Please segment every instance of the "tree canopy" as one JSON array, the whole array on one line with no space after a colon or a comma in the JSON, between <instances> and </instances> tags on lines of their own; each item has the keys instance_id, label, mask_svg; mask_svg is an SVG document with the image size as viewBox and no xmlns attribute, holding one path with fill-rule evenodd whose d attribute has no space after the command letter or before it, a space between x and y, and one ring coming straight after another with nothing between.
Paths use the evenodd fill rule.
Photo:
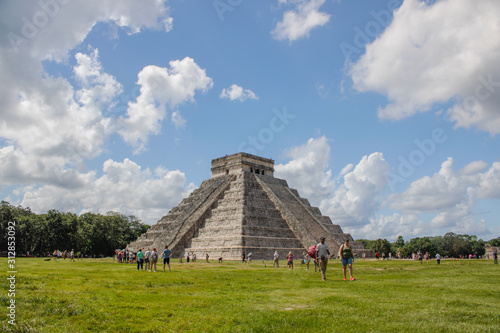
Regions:
<instances>
[{"instance_id":1,"label":"tree canopy","mask_svg":"<svg viewBox=\"0 0 500 333\"><path fill-rule=\"evenodd\" d=\"M366 248L379 253L385 252L386 253L391 252L395 255L399 251L404 258L408 257L413 253L420 251L424 253L428 252L433 258L438 252L441 256L456 257L474 255L481 256L485 254L485 242L481 239L477 240L477 236L464 234L463 235L450 232L442 236L431 237L429 236L413 238L405 242L402 236L399 236L393 244L384 239L378 239L374 241L364 239L356 240L363 243ZM489 242L494 246L492 243L497 240L500 244L500 239L496 239Z\"/></svg>"},{"instance_id":2,"label":"tree canopy","mask_svg":"<svg viewBox=\"0 0 500 333\"><path fill-rule=\"evenodd\" d=\"M51 253L56 250L69 250L73 249L78 252L90 255L112 255L116 249L124 248L127 244L136 239L151 226L144 224L134 216L128 216L115 212L109 212L105 215L87 212L79 216L73 213L64 213L53 209L44 214L35 214L30 209L19 206L14 206L3 200L0 207L0 248L4 251L7 247L7 227L9 222L15 222L16 253L21 254L28 252L32 254L40 254Z\"/></svg>"}]
</instances>

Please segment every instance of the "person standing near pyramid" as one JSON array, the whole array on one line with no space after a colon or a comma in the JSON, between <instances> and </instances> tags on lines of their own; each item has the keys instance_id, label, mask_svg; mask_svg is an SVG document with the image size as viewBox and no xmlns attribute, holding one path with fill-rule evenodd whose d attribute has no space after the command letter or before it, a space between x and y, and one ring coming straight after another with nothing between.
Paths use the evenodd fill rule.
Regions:
<instances>
[{"instance_id":1,"label":"person standing near pyramid","mask_svg":"<svg viewBox=\"0 0 500 333\"><path fill-rule=\"evenodd\" d=\"M279 267L279 255L278 251L275 251L274 256L273 263L273 267L275 267L275 264L278 269Z\"/></svg>"},{"instance_id":2,"label":"person standing near pyramid","mask_svg":"<svg viewBox=\"0 0 500 333\"><path fill-rule=\"evenodd\" d=\"M319 262L322 278L323 281L326 281L326 270L330 253L328 245L325 242L325 237L320 238L320 242L316 247L316 255L317 259Z\"/></svg>"}]
</instances>

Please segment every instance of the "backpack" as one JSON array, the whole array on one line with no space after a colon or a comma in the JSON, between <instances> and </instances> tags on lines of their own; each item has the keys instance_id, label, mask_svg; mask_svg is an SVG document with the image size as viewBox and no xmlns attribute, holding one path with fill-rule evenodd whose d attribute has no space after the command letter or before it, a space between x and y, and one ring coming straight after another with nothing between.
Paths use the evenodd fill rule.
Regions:
<instances>
[{"instance_id":1,"label":"backpack","mask_svg":"<svg viewBox=\"0 0 500 333\"><path fill-rule=\"evenodd\" d=\"M152 254L152 260L157 260L158 258L158 254L155 250Z\"/></svg>"},{"instance_id":2,"label":"backpack","mask_svg":"<svg viewBox=\"0 0 500 333\"><path fill-rule=\"evenodd\" d=\"M311 258L316 258L316 245L311 246L308 250L308 253Z\"/></svg>"}]
</instances>

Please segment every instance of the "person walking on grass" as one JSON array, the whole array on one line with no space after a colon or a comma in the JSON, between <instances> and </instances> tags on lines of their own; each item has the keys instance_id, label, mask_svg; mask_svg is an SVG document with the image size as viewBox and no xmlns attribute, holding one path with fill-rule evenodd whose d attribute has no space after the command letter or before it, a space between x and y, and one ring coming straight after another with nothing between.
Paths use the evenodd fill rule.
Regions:
<instances>
[{"instance_id":1,"label":"person walking on grass","mask_svg":"<svg viewBox=\"0 0 500 333\"><path fill-rule=\"evenodd\" d=\"M496 250L493 252L493 254L494 264L498 264L498 254Z\"/></svg>"},{"instance_id":2,"label":"person walking on grass","mask_svg":"<svg viewBox=\"0 0 500 333\"><path fill-rule=\"evenodd\" d=\"M293 261L294 257L292 252L291 250L287 256L289 270L293 270Z\"/></svg>"},{"instance_id":3,"label":"person walking on grass","mask_svg":"<svg viewBox=\"0 0 500 333\"><path fill-rule=\"evenodd\" d=\"M349 268L350 280L353 281L356 279L353 276L353 271L352 267L353 257L352 249L349 245L349 239L345 239L345 243L339 247L339 256L343 266L343 273L344 281L346 281L346 273L347 265Z\"/></svg>"},{"instance_id":4,"label":"person walking on grass","mask_svg":"<svg viewBox=\"0 0 500 333\"><path fill-rule=\"evenodd\" d=\"M171 272L170 263L169 265L170 260L171 250L168 249L168 246L165 246L165 248L163 252L163 270L165 273L165 266L168 265L169 272L170 270Z\"/></svg>"},{"instance_id":5,"label":"person walking on grass","mask_svg":"<svg viewBox=\"0 0 500 333\"><path fill-rule=\"evenodd\" d=\"M143 271L144 254L142 251L142 249L139 249L137 253L137 270L139 270L139 266Z\"/></svg>"},{"instance_id":6,"label":"person walking on grass","mask_svg":"<svg viewBox=\"0 0 500 333\"><path fill-rule=\"evenodd\" d=\"M70 262L73 261L74 262L75 261L74 256L74 249L72 249L70 255Z\"/></svg>"},{"instance_id":7,"label":"person walking on grass","mask_svg":"<svg viewBox=\"0 0 500 333\"><path fill-rule=\"evenodd\" d=\"M275 251L274 256L273 263L273 267L277 266L275 267L279 268L279 255L278 251Z\"/></svg>"},{"instance_id":8,"label":"person walking on grass","mask_svg":"<svg viewBox=\"0 0 500 333\"><path fill-rule=\"evenodd\" d=\"M246 257L245 252L242 252L242 263L248 263L246 261Z\"/></svg>"},{"instance_id":9,"label":"person walking on grass","mask_svg":"<svg viewBox=\"0 0 500 333\"><path fill-rule=\"evenodd\" d=\"M316 247L316 257L319 261L319 264L323 281L326 281L326 272L328 261L328 259L330 255L329 247L328 246L325 242L325 237L320 238L320 242Z\"/></svg>"},{"instance_id":10,"label":"person walking on grass","mask_svg":"<svg viewBox=\"0 0 500 333\"><path fill-rule=\"evenodd\" d=\"M437 253L436 256L437 263L439 266L441 258L441 257L439 253Z\"/></svg>"},{"instance_id":11,"label":"person walking on grass","mask_svg":"<svg viewBox=\"0 0 500 333\"><path fill-rule=\"evenodd\" d=\"M309 266L311 258L309 254L308 255L307 251L304 251L303 254L304 263L306 264L306 270L309 270Z\"/></svg>"},{"instance_id":12,"label":"person walking on grass","mask_svg":"<svg viewBox=\"0 0 500 333\"><path fill-rule=\"evenodd\" d=\"M150 263L151 251L148 249L147 249L144 255L145 269L146 270L150 271Z\"/></svg>"},{"instance_id":13,"label":"person walking on grass","mask_svg":"<svg viewBox=\"0 0 500 333\"><path fill-rule=\"evenodd\" d=\"M154 270L155 273L157 268L158 252L156 250L156 248L153 248L153 251L151 253L151 269Z\"/></svg>"},{"instance_id":14,"label":"person walking on grass","mask_svg":"<svg viewBox=\"0 0 500 333\"><path fill-rule=\"evenodd\" d=\"M210 254L206 253L206 262L209 263L209 255Z\"/></svg>"}]
</instances>

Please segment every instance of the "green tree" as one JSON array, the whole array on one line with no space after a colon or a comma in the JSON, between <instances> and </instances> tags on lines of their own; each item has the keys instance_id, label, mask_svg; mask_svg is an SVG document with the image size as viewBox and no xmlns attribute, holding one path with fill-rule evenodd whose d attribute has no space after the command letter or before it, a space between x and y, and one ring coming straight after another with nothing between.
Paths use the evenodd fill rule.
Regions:
<instances>
[{"instance_id":1,"label":"green tree","mask_svg":"<svg viewBox=\"0 0 500 333\"><path fill-rule=\"evenodd\" d=\"M430 237L417 237L411 239L408 244L406 244L404 248L404 252L405 256L409 256L413 253L418 253L419 251L424 254L428 251L430 256L434 256L436 252L436 251L432 244L431 239Z\"/></svg>"},{"instance_id":2,"label":"green tree","mask_svg":"<svg viewBox=\"0 0 500 333\"><path fill-rule=\"evenodd\" d=\"M28 252L32 255L40 254L44 248L44 241L46 237L43 218L35 214L28 215L22 215L17 217L16 230L16 246L18 250L19 254L24 254Z\"/></svg>"},{"instance_id":3,"label":"green tree","mask_svg":"<svg viewBox=\"0 0 500 333\"><path fill-rule=\"evenodd\" d=\"M405 242L403 238L404 237L400 235L396 240L395 245L400 248L403 248L405 244Z\"/></svg>"},{"instance_id":4,"label":"green tree","mask_svg":"<svg viewBox=\"0 0 500 333\"><path fill-rule=\"evenodd\" d=\"M47 252L51 253L55 250L68 251L75 248L75 252L81 252L86 254L105 255L112 255L115 249L122 248L145 232L150 226L142 223L134 216L127 216L114 212L110 212L106 215L87 213L78 216L73 213L63 213L53 209L44 214L38 215L21 206L14 206L3 200L0 206L0 249L5 250L7 246L7 228L9 222L15 222L16 232L16 253L22 253L43 254Z\"/></svg>"},{"instance_id":5,"label":"green tree","mask_svg":"<svg viewBox=\"0 0 500 333\"><path fill-rule=\"evenodd\" d=\"M500 236L499 238L493 239L488 242L491 246L496 247L500 247Z\"/></svg>"},{"instance_id":6,"label":"green tree","mask_svg":"<svg viewBox=\"0 0 500 333\"><path fill-rule=\"evenodd\" d=\"M471 241L471 250L472 254L477 256L478 257L483 256L485 253L486 252L485 247L485 242L481 239L477 240Z\"/></svg>"},{"instance_id":7,"label":"green tree","mask_svg":"<svg viewBox=\"0 0 500 333\"><path fill-rule=\"evenodd\" d=\"M362 243L364 248L366 249L370 249L373 250L373 246L371 245L375 242L374 241L365 239L359 239L355 241L358 242Z\"/></svg>"},{"instance_id":8,"label":"green tree","mask_svg":"<svg viewBox=\"0 0 500 333\"><path fill-rule=\"evenodd\" d=\"M372 246L372 250L375 252L381 253L385 253L387 255L392 251L391 249L391 245L386 239L382 239L380 238L376 240L375 241Z\"/></svg>"}]
</instances>

